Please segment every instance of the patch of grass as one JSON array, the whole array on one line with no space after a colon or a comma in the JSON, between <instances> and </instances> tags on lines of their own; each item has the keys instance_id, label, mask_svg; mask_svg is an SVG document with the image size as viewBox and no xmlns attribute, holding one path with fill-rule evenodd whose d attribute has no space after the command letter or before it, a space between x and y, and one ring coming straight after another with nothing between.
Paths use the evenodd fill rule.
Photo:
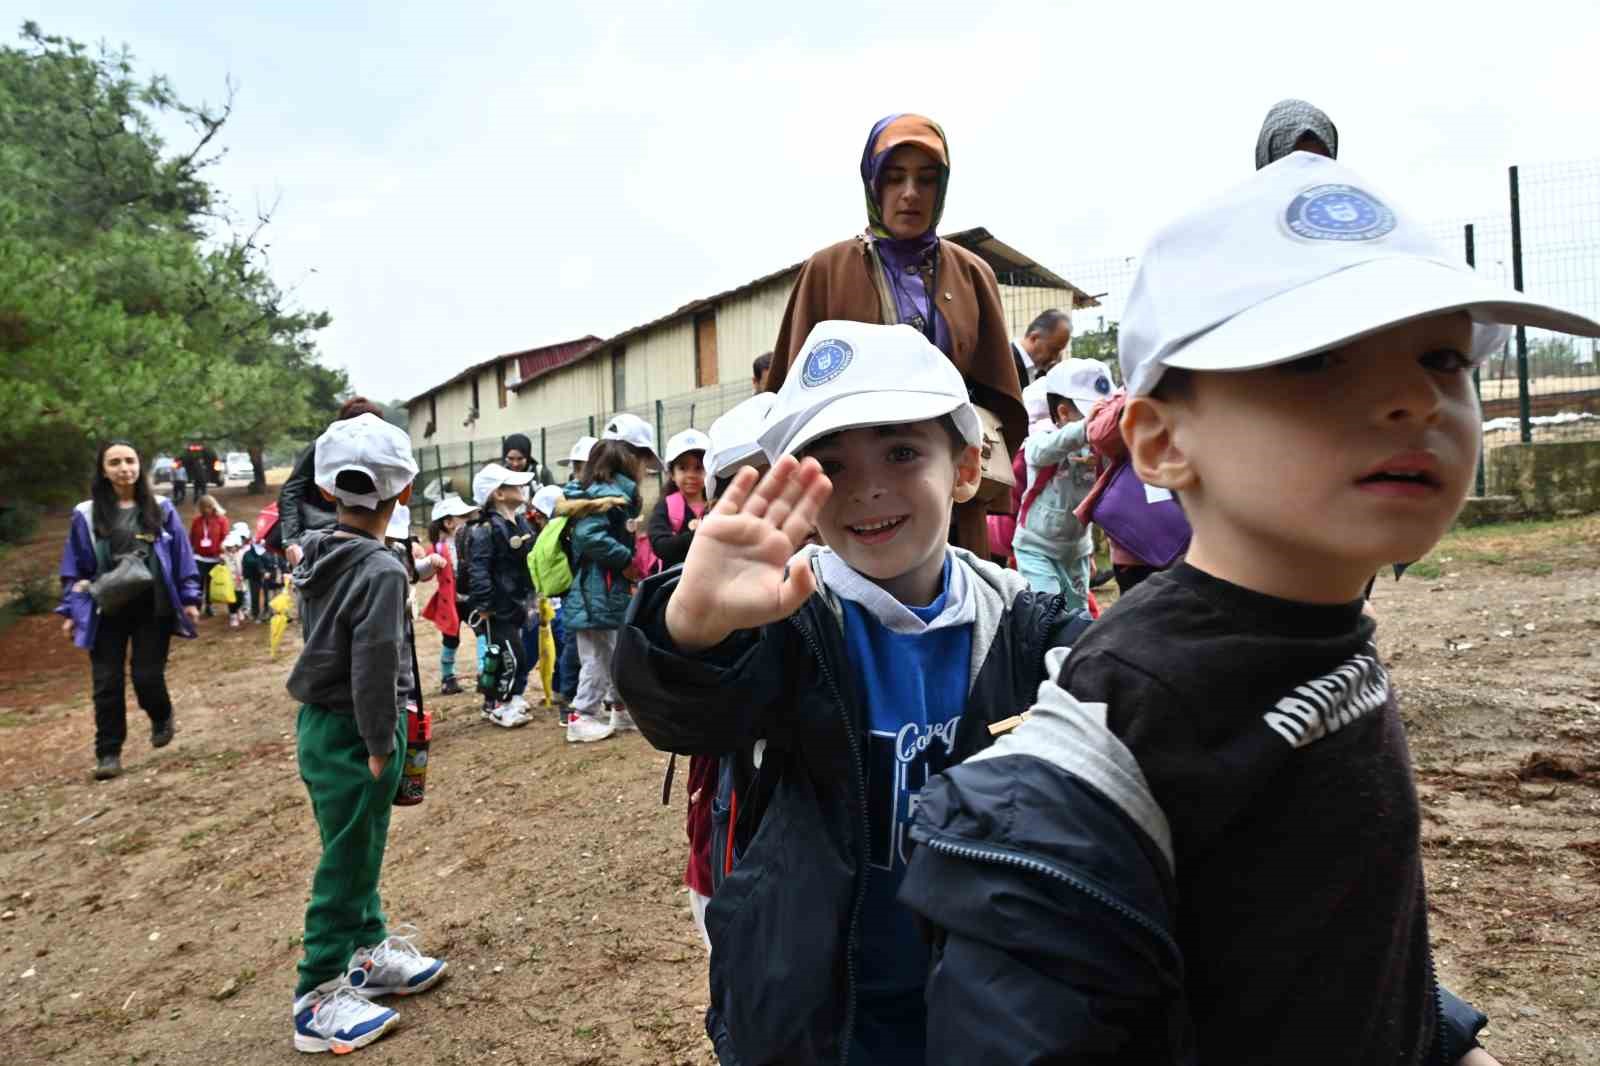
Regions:
<instances>
[{"instance_id":1,"label":"patch of grass","mask_svg":"<svg viewBox=\"0 0 1600 1066\"><path fill-rule=\"evenodd\" d=\"M596 1037L597 1031L596 1027L589 1025L577 1025L573 1031L576 1038L587 1040L592 1039Z\"/></svg>"},{"instance_id":2,"label":"patch of grass","mask_svg":"<svg viewBox=\"0 0 1600 1066\"><path fill-rule=\"evenodd\" d=\"M142 827L127 833L121 834L111 839L103 846L103 850L110 854L117 855L129 855L141 852L150 847L153 842L151 833L149 829Z\"/></svg>"},{"instance_id":3,"label":"patch of grass","mask_svg":"<svg viewBox=\"0 0 1600 1066\"><path fill-rule=\"evenodd\" d=\"M1554 567L1551 563L1539 561L1524 561L1516 565L1517 572L1530 576L1542 577L1551 575L1554 571Z\"/></svg>"},{"instance_id":4,"label":"patch of grass","mask_svg":"<svg viewBox=\"0 0 1600 1066\"><path fill-rule=\"evenodd\" d=\"M17 711L0 712L0 728L9 728L18 727L27 724L30 719L23 712Z\"/></svg>"},{"instance_id":5,"label":"patch of grass","mask_svg":"<svg viewBox=\"0 0 1600 1066\"><path fill-rule=\"evenodd\" d=\"M1441 566L1435 557L1431 556L1412 564L1407 569L1405 573L1409 576L1413 575L1424 580L1433 580L1439 578L1442 572Z\"/></svg>"}]
</instances>

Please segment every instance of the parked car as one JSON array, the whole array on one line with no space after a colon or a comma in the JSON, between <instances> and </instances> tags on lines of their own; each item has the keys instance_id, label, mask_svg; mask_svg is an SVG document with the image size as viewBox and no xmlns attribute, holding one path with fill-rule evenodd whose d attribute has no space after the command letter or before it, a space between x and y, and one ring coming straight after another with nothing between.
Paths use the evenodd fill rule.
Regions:
<instances>
[{"instance_id":1,"label":"parked car","mask_svg":"<svg viewBox=\"0 0 1600 1066\"><path fill-rule=\"evenodd\" d=\"M172 457L164 455L158 455L153 462L151 473L153 482L157 484L163 484L171 482L174 461Z\"/></svg>"},{"instance_id":2,"label":"parked car","mask_svg":"<svg viewBox=\"0 0 1600 1066\"><path fill-rule=\"evenodd\" d=\"M231 480L240 480L249 481L254 478L254 467L248 453L242 452L231 452L226 455L226 479Z\"/></svg>"}]
</instances>

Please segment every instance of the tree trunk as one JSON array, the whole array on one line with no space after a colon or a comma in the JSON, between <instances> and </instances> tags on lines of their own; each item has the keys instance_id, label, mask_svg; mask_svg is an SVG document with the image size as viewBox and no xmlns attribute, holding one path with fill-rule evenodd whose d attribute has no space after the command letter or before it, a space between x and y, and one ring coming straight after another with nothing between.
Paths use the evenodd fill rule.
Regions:
<instances>
[{"instance_id":1,"label":"tree trunk","mask_svg":"<svg viewBox=\"0 0 1600 1066\"><path fill-rule=\"evenodd\" d=\"M253 472L253 479L247 491L251 494L263 494L266 490L263 453L263 448L259 445L248 445L247 450L251 460Z\"/></svg>"}]
</instances>

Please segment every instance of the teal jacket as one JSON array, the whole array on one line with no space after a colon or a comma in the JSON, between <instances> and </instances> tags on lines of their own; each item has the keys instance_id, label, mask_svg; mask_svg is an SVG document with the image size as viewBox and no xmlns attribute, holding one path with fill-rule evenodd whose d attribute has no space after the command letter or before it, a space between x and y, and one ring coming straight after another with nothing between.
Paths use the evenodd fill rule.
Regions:
<instances>
[{"instance_id":1,"label":"teal jacket","mask_svg":"<svg viewBox=\"0 0 1600 1066\"><path fill-rule=\"evenodd\" d=\"M626 521L641 514L636 483L620 474L612 482L595 482L586 488L574 480L563 488L566 498L577 499L623 496L631 501L628 507L615 507L603 513L569 520L575 580L562 602L564 625L569 630L618 629L631 599L632 585L622 573L633 561L635 536L626 529Z\"/></svg>"},{"instance_id":2,"label":"teal jacket","mask_svg":"<svg viewBox=\"0 0 1600 1066\"><path fill-rule=\"evenodd\" d=\"M1068 564L1093 552L1091 532L1072 513L1087 495L1096 481L1093 464L1085 461L1071 461L1075 457L1085 459L1085 420L1080 420L1057 427L1042 427L1027 438L1023 448L1030 479L1042 468L1056 464L1057 472L1041 489L1013 537L1013 551L1030 552Z\"/></svg>"}]
</instances>

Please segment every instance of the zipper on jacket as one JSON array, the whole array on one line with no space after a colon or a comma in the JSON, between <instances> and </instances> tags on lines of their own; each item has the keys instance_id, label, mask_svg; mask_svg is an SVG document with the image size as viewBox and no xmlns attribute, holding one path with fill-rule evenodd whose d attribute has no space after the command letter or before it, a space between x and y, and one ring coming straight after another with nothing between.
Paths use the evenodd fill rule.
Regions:
<instances>
[{"instance_id":1,"label":"zipper on jacket","mask_svg":"<svg viewBox=\"0 0 1600 1066\"><path fill-rule=\"evenodd\" d=\"M859 852L870 832L867 822L867 798L864 780L865 770L861 744L841 691L817 641L801 621L798 614L793 617L794 624L819 665L823 678L841 711L854 762L859 834L857 840L857 881L847 941L847 1008L840 1046L839 1066L847 1066L856 1014L858 977L856 961L860 920L864 901L866 878L862 869L862 858Z\"/></svg>"},{"instance_id":2,"label":"zipper on jacket","mask_svg":"<svg viewBox=\"0 0 1600 1066\"><path fill-rule=\"evenodd\" d=\"M1069 875L1052 864L997 848L955 842L925 829L920 832L913 831L918 843L935 851L963 859L1012 866L1049 877L1071 887L1155 936L1171 952L1172 958L1181 962L1181 953L1175 941L1167 931L1148 917L1087 883Z\"/></svg>"}]
</instances>

